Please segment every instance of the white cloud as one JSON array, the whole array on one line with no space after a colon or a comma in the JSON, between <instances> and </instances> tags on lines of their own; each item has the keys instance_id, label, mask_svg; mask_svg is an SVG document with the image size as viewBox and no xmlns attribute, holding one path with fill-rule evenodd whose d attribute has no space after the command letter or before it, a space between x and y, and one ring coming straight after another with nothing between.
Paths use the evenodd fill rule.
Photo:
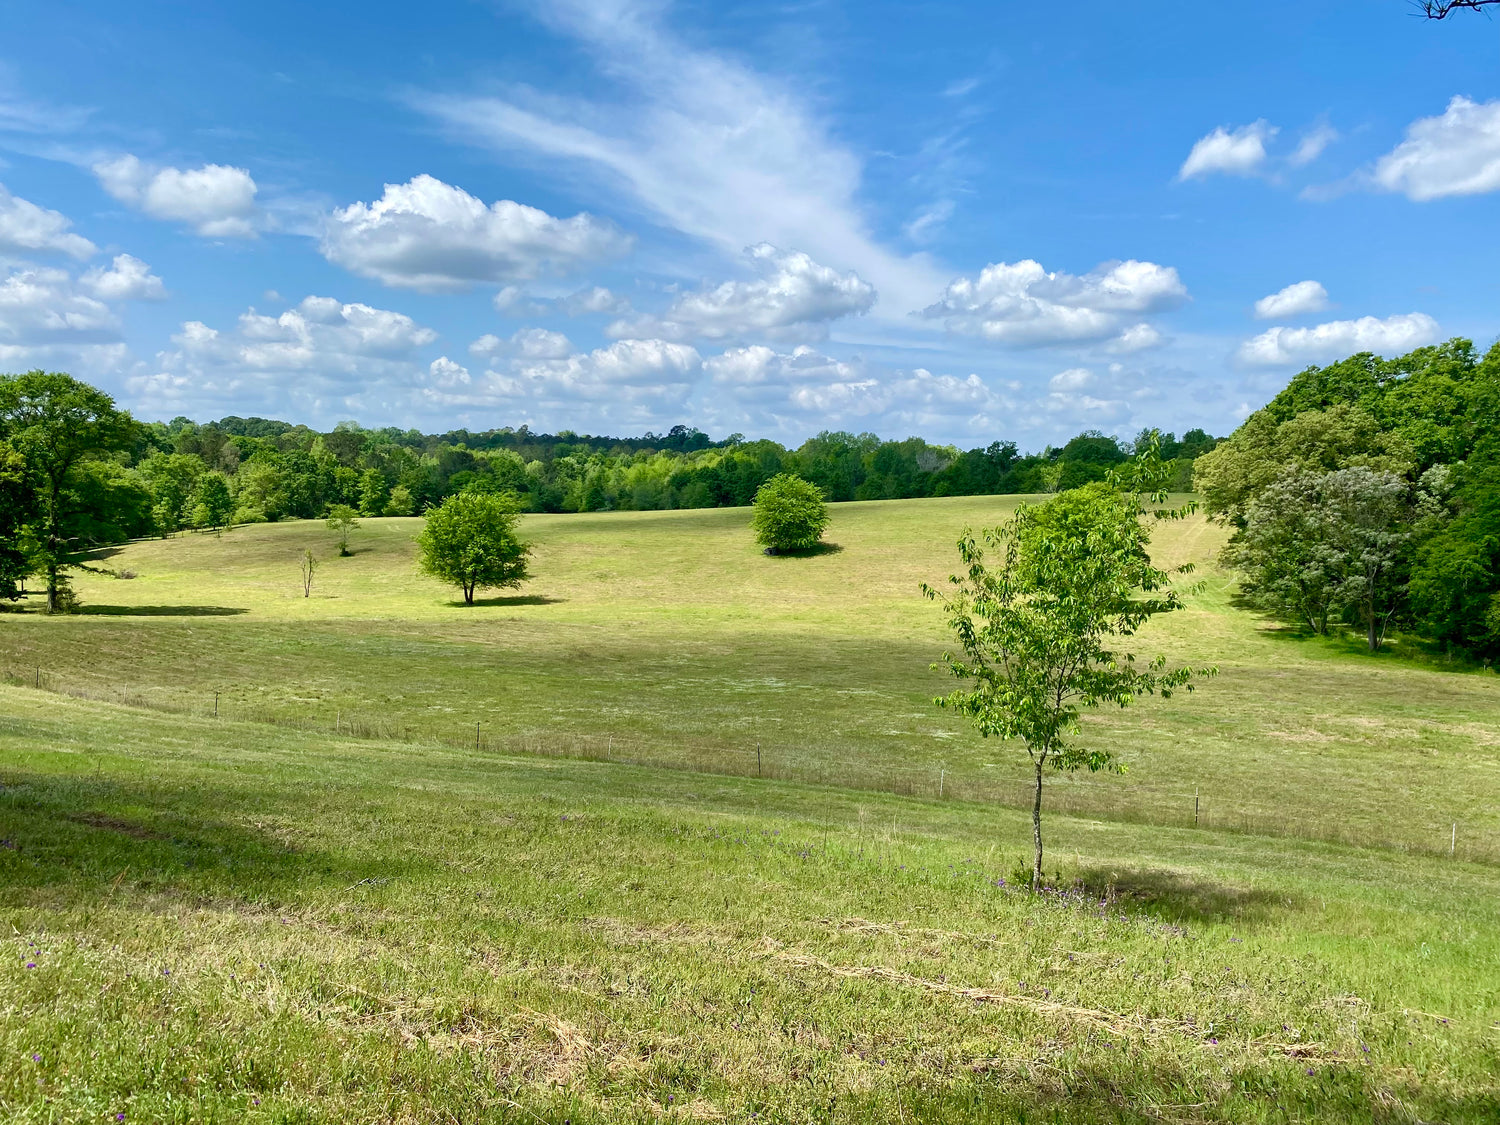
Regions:
<instances>
[{"instance_id":1,"label":"white cloud","mask_svg":"<svg viewBox=\"0 0 1500 1125\"><path fill-rule=\"evenodd\" d=\"M1072 368L1059 373L1051 377L1048 384L1050 390L1054 392L1069 392L1078 391L1093 386L1096 380L1092 371L1085 368Z\"/></svg>"},{"instance_id":2,"label":"white cloud","mask_svg":"<svg viewBox=\"0 0 1500 1125\"><path fill-rule=\"evenodd\" d=\"M1443 115L1419 119L1408 127L1404 141L1377 162L1370 177L1375 185L1387 191L1400 192L1415 201L1426 201L1447 196L1483 193L1500 189L1500 99L1480 104L1459 95L1452 99Z\"/></svg>"},{"instance_id":3,"label":"white cloud","mask_svg":"<svg viewBox=\"0 0 1500 1125\"><path fill-rule=\"evenodd\" d=\"M109 269L96 267L83 274L79 283L84 290L103 300L157 300L166 298L166 292L161 278L151 273L148 264L128 254L116 255Z\"/></svg>"},{"instance_id":4,"label":"white cloud","mask_svg":"<svg viewBox=\"0 0 1500 1125\"><path fill-rule=\"evenodd\" d=\"M942 283L926 259L896 254L876 241L860 205L862 163L793 92L732 56L691 45L660 26L665 5L596 4L581 0L532 5L538 16L591 51L611 85L608 98L590 102L515 91L507 97L420 96L414 103L460 136L505 153L523 152L553 164L564 159L591 171L624 202L634 203L658 222L731 253L763 241L800 248L819 261L855 271L877 288L891 318L902 317Z\"/></svg>"},{"instance_id":5,"label":"white cloud","mask_svg":"<svg viewBox=\"0 0 1500 1125\"><path fill-rule=\"evenodd\" d=\"M763 276L756 281L732 281L679 296L659 318L650 316L609 325L607 333L622 336L650 335L678 339L721 339L760 335L776 338L822 338L828 321L867 312L875 301L875 289L853 272L842 273L818 263L805 253L781 251L767 243L748 249L747 256Z\"/></svg>"},{"instance_id":6,"label":"white cloud","mask_svg":"<svg viewBox=\"0 0 1500 1125\"><path fill-rule=\"evenodd\" d=\"M1161 346L1169 341L1155 326L1145 322L1140 322L1125 329L1113 340L1106 345L1106 350L1116 354L1130 354L1147 350Z\"/></svg>"},{"instance_id":7,"label":"white cloud","mask_svg":"<svg viewBox=\"0 0 1500 1125\"><path fill-rule=\"evenodd\" d=\"M1367 316L1355 320L1335 321L1308 328L1274 327L1242 344L1236 353L1239 362L1256 366L1278 366L1339 358L1354 353L1367 351L1387 355L1399 354L1436 340L1439 332L1438 324L1426 314L1412 313L1392 316L1383 319Z\"/></svg>"},{"instance_id":8,"label":"white cloud","mask_svg":"<svg viewBox=\"0 0 1500 1125\"><path fill-rule=\"evenodd\" d=\"M1266 143L1280 131L1262 119L1233 130L1220 126L1196 142L1179 170L1177 179L1182 180L1218 173L1243 176L1255 174L1267 160Z\"/></svg>"},{"instance_id":9,"label":"white cloud","mask_svg":"<svg viewBox=\"0 0 1500 1125\"><path fill-rule=\"evenodd\" d=\"M193 169L149 166L131 154L94 164L93 171L106 191L116 199L155 218L184 223L206 238L247 238L256 235L256 184L246 169L212 163Z\"/></svg>"},{"instance_id":10,"label":"white cloud","mask_svg":"<svg viewBox=\"0 0 1500 1125\"><path fill-rule=\"evenodd\" d=\"M485 334L469 345L469 353L477 357L514 356L531 359L563 359L573 353L573 345L566 335L537 327L519 329L506 341L493 334Z\"/></svg>"},{"instance_id":11,"label":"white cloud","mask_svg":"<svg viewBox=\"0 0 1500 1125\"><path fill-rule=\"evenodd\" d=\"M771 387L781 389L790 384L812 382L851 382L859 379L861 372L859 365L837 360L822 354L807 346L799 346L789 353L778 352L767 346L758 344L728 350L704 361L704 366L714 383L728 388L741 389Z\"/></svg>"},{"instance_id":12,"label":"white cloud","mask_svg":"<svg viewBox=\"0 0 1500 1125\"><path fill-rule=\"evenodd\" d=\"M1308 130L1302 135L1297 148L1289 159L1289 163L1295 167L1302 167L1312 162L1331 144L1340 138L1338 132L1325 122L1319 124Z\"/></svg>"},{"instance_id":13,"label":"white cloud","mask_svg":"<svg viewBox=\"0 0 1500 1125\"><path fill-rule=\"evenodd\" d=\"M85 259L96 252L96 247L87 239L71 231L72 221L59 212L44 208L12 194L0 183L0 250L39 251L59 252L78 259Z\"/></svg>"},{"instance_id":14,"label":"white cloud","mask_svg":"<svg viewBox=\"0 0 1500 1125\"><path fill-rule=\"evenodd\" d=\"M517 317L536 317L559 314L571 317L590 315L622 315L631 311L631 304L627 298L601 286L586 287L565 296L554 298L530 296L517 285L508 285L499 290L493 299L494 309L505 315Z\"/></svg>"},{"instance_id":15,"label":"white cloud","mask_svg":"<svg viewBox=\"0 0 1500 1125\"><path fill-rule=\"evenodd\" d=\"M1255 301L1254 314L1257 319L1266 319L1292 317L1322 311L1328 307L1328 295L1325 287L1315 280L1305 280L1287 286L1281 290Z\"/></svg>"},{"instance_id":16,"label":"white cloud","mask_svg":"<svg viewBox=\"0 0 1500 1125\"><path fill-rule=\"evenodd\" d=\"M100 300L79 291L66 270L44 268L26 268L14 271L0 281L0 344L16 347L58 344L113 342L119 338L120 324L114 312Z\"/></svg>"},{"instance_id":17,"label":"white cloud","mask_svg":"<svg viewBox=\"0 0 1500 1125\"><path fill-rule=\"evenodd\" d=\"M383 197L371 203L357 202L334 212L326 223L321 248L328 261L391 286L430 290L457 290L478 282L506 282L571 271L584 264L626 252L632 240L607 223L585 213L561 220L539 209L504 199L488 205L467 192L423 173L403 185L385 184Z\"/></svg>"},{"instance_id":18,"label":"white cloud","mask_svg":"<svg viewBox=\"0 0 1500 1125\"><path fill-rule=\"evenodd\" d=\"M468 369L444 356L440 356L430 364L428 369L434 385L441 388L452 388L467 386L472 382Z\"/></svg>"},{"instance_id":19,"label":"white cloud","mask_svg":"<svg viewBox=\"0 0 1500 1125\"><path fill-rule=\"evenodd\" d=\"M1132 322L1141 314L1170 309L1187 299L1187 293L1175 269L1137 260L1103 264L1084 276L1048 271L1030 259L1012 264L998 263L986 267L976 279L960 278L950 283L941 301L924 310L923 315L944 320L950 330L1009 345L1045 345L1111 340L1122 348L1158 340L1149 338L1150 326Z\"/></svg>"},{"instance_id":20,"label":"white cloud","mask_svg":"<svg viewBox=\"0 0 1500 1125\"><path fill-rule=\"evenodd\" d=\"M436 341L437 334L401 313L312 295L276 317L251 310L241 315L232 330L221 331L199 321L186 321L172 339L173 347L158 354L156 371L132 376L126 383L143 409L164 413L226 410L268 412L323 419L373 413L386 417L408 417L413 389L455 373L444 367L435 372L417 359L416 351Z\"/></svg>"}]
</instances>

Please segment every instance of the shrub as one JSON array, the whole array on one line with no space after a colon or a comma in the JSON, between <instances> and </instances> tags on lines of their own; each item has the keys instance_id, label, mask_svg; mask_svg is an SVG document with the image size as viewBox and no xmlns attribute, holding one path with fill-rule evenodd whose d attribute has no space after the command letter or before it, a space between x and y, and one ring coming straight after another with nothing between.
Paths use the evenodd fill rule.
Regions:
<instances>
[{"instance_id":1,"label":"shrub","mask_svg":"<svg viewBox=\"0 0 1500 1125\"><path fill-rule=\"evenodd\" d=\"M794 550L805 550L814 547L821 539L830 519L822 490L817 486L795 475L780 473L764 483L756 493L751 525L756 534L756 540L771 554Z\"/></svg>"}]
</instances>

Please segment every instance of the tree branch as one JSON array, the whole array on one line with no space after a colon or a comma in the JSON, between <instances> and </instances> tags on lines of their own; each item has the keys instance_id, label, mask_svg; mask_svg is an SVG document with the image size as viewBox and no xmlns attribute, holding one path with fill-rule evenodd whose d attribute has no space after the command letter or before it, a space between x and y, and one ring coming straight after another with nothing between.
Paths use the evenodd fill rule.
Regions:
<instances>
[{"instance_id":1,"label":"tree branch","mask_svg":"<svg viewBox=\"0 0 1500 1125\"><path fill-rule=\"evenodd\" d=\"M1475 11L1500 3L1500 0L1414 0L1422 15L1430 20L1443 20L1455 11L1463 9Z\"/></svg>"}]
</instances>

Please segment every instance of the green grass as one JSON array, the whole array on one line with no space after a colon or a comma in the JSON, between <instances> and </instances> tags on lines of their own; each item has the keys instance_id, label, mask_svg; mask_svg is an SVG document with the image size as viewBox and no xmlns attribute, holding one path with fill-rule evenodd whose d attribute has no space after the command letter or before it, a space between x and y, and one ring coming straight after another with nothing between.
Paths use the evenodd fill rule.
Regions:
<instances>
[{"instance_id":1,"label":"green grass","mask_svg":"<svg viewBox=\"0 0 1500 1125\"><path fill-rule=\"evenodd\" d=\"M1305 841L1052 817L1053 857L1080 892L1041 901L998 884L1019 858L1025 820L1013 810L768 781L340 738L0 688L0 944L0 1118L13 1122L200 1121L1185 1121L1493 1121L1500 1110L1500 901L1493 867Z\"/></svg>"},{"instance_id":2,"label":"green grass","mask_svg":"<svg viewBox=\"0 0 1500 1125\"><path fill-rule=\"evenodd\" d=\"M768 559L752 547L743 510L527 517L538 577L523 590L469 609L412 569L414 520L366 520L345 560L321 523L281 524L132 544L100 562L139 577L82 576L80 616L0 615L0 847L0 1121L319 1121L1495 1121L1500 1097L1500 678L1406 649L1368 658L1339 641L1302 638L1236 608L1228 580L1209 565L1191 607L1140 638L1139 651L1222 668L1197 694L1094 716L1086 729L1126 758L1128 775L1050 780L1045 828L1059 892L1038 901L1008 886L1029 845L1019 748L981 741L930 702L947 685L928 667L946 643L939 614L916 589L951 572L959 528L999 521L1015 501L979 498L836 505L827 553ZM1223 533L1199 520L1159 529L1159 558L1210 564ZM302 598L296 563L308 545L323 558L311 598Z\"/></svg>"},{"instance_id":3,"label":"green grass","mask_svg":"<svg viewBox=\"0 0 1500 1125\"><path fill-rule=\"evenodd\" d=\"M88 613L58 620L31 614L0 617L0 674L86 695L210 714L218 692L221 714L393 737L444 739L483 747L561 753L754 774L774 776L923 794L1020 803L1027 800L1024 757L1017 747L983 742L930 701L948 685L928 668L947 642L939 612L916 594L919 581L940 582L954 568L958 530L1003 519L1013 497L837 504L829 537L841 549L807 558L766 558L753 547L744 509L526 517L524 531L537 542L534 582L471 610L412 567L417 520L366 520L345 560L321 523L288 523L129 545L102 564L139 573L132 581L86 575L77 583ZM1178 826L1200 824L1447 853L1456 823L1459 855L1500 860L1500 676L1449 669L1396 652L1368 658L1337 642L1299 638L1231 605L1227 580L1210 566L1223 532L1199 520L1158 530L1162 558L1203 564L1206 587L1191 607L1140 638L1141 651L1220 665L1221 675L1193 695L1094 716L1088 727L1130 766L1127 776L1056 778L1049 808ZM308 545L324 558L311 598L302 598L297 563Z\"/></svg>"}]
</instances>

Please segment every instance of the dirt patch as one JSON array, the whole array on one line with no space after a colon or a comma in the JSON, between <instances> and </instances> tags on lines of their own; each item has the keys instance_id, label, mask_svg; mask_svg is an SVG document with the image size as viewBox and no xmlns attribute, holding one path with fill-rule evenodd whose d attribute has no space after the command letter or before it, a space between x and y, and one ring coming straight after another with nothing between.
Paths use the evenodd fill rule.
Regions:
<instances>
[{"instance_id":1,"label":"dirt patch","mask_svg":"<svg viewBox=\"0 0 1500 1125\"><path fill-rule=\"evenodd\" d=\"M90 812L68 815L65 819L71 822L103 830L112 831L139 840L158 840L169 839L167 835L143 826L101 813Z\"/></svg>"}]
</instances>

